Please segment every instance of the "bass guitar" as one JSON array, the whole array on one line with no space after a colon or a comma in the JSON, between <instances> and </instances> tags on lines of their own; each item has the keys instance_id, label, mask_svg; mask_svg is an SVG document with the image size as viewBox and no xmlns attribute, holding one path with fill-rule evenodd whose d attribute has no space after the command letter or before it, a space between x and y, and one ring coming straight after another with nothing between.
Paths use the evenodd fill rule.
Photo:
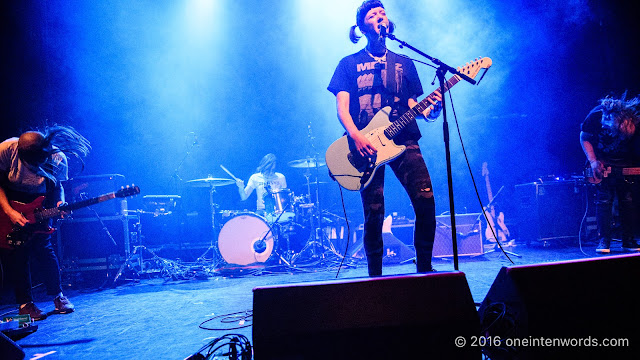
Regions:
<instances>
[{"instance_id":1,"label":"bass guitar","mask_svg":"<svg viewBox=\"0 0 640 360\"><path fill-rule=\"evenodd\" d=\"M442 95L462 79L458 75L454 75L446 82L444 91L439 88L393 122L388 119L392 109L389 105L377 112L368 125L360 131L372 144L378 150L374 156L362 157L356 150L352 139L345 135L330 145L326 152L326 164L330 172L330 176L340 184L344 189L355 191L361 191L369 185L377 169L381 166L395 159L405 151L406 147L395 143L392 139L397 135L419 115L423 113L431 104L428 100L438 90ZM485 69L483 76L492 64L491 58L478 58L457 70L473 79L477 76L481 69Z\"/></svg>"},{"instance_id":2,"label":"bass guitar","mask_svg":"<svg viewBox=\"0 0 640 360\"><path fill-rule=\"evenodd\" d=\"M22 246L26 243L36 234L50 234L56 231L47 224L49 219L61 217L63 215L72 211L116 198L122 198L132 196L140 193L139 186L131 185L114 192L106 194L100 196L53 208L44 209L42 205L46 197L42 196L36 198L33 202L26 204L21 202L13 201L9 202L12 208L22 214L29 221L26 225L21 227L13 224L8 216L2 211L0 211L0 248L13 248Z\"/></svg>"},{"instance_id":3,"label":"bass guitar","mask_svg":"<svg viewBox=\"0 0 640 360\"><path fill-rule=\"evenodd\" d=\"M485 231L485 239L490 242L496 242L496 237L500 242L501 244L506 245L509 240L510 232L504 221L505 217L503 212L499 212L496 216L496 210L493 204L494 198L489 180L489 173L487 164L485 161L482 165L482 175L484 176L487 189L489 203L486 208L485 212L489 226L488 225Z\"/></svg>"}]
</instances>

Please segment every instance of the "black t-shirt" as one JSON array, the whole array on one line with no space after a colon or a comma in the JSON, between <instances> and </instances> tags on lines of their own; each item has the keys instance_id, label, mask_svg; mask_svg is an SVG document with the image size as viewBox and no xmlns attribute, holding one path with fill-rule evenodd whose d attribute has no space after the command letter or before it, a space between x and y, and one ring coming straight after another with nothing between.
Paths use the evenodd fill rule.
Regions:
<instances>
[{"instance_id":1,"label":"black t-shirt","mask_svg":"<svg viewBox=\"0 0 640 360\"><path fill-rule=\"evenodd\" d=\"M637 126L634 135L628 138L623 138L610 129L602 125L602 110L600 106L597 106L588 114L581 126L581 130L586 134L586 139L593 145L596 158L608 165L621 166L627 167L640 165L640 131Z\"/></svg>"},{"instance_id":2,"label":"black t-shirt","mask_svg":"<svg viewBox=\"0 0 640 360\"><path fill-rule=\"evenodd\" d=\"M363 129L380 109L388 105L392 105L393 109L390 120L393 121L409 110L408 99L412 97L417 97L423 94L423 89L414 64L410 59L394 54L389 56L388 52L386 58L395 57L395 91L387 92L387 60L376 62L364 49L356 53L345 57L339 62L327 89L335 95L344 90L350 94L349 111L358 129ZM393 139L397 143L404 143L408 140L418 140L421 136L419 129L414 120L399 134Z\"/></svg>"}]
</instances>

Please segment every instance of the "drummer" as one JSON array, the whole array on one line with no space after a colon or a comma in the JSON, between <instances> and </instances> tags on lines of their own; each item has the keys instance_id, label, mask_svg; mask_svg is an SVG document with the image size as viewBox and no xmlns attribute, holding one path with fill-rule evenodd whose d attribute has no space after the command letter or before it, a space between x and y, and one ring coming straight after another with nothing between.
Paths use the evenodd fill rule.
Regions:
<instances>
[{"instance_id":1,"label":"drummer","mask_svg":"<svg viewBox=\"0 0 640 360\"><path fill-rule=\"evenodd\" d=\"M276 156L272 152L263 157L254 174L249 179L248 183L245 188L244 180L237 179L236 184L238 187L240 196L243 201L249 198L255 188L257 197L256 210L258 214L263 215L267 213L271 213L275 211L272 201L272 197L267 195L277 193L282 190L287 189L287 183L284 175L275 171L276 165Z\"/></svg>"}]
</instances>

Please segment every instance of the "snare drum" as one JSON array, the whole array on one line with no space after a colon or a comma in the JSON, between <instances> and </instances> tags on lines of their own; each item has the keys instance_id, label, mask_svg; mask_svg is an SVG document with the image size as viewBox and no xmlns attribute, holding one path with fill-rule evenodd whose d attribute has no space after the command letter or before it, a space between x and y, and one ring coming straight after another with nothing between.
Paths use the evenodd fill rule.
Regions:
<instances>
[{"instance_id":1,"label":"snare drum","mask_svg":"<svg viewBox=\"0 0 640 360\"><path fill-rule=\"evenodd\" d=\"M226 222L220 232L218 239L218 248L221 255L227 263L241 265L247 265L257 263L264 263L271 257L274 247L275 237L268 224L264 218L254 213L246 212L237 215Z\"/></svg>"}]
</instances>

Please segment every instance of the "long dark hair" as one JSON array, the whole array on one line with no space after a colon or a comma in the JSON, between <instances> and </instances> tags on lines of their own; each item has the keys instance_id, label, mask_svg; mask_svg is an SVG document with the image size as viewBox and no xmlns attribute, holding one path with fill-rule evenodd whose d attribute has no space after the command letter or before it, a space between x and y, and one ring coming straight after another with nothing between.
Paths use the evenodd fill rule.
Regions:
<instances>
[{"instance_id":1,"label":"long dark hair","mask_svg":"<svg viewBox=\"0 0 640 360\"><path fill-rule=\"evenodd\" d=\"M263 173L264 175L264 171L271 168L273 164L275 164L276 160L276 156L274 154L270 153L266 155L265 155L260 162L259 165L256 170L259 173Z\"/></svg>"},{"instance_id":2,"label":"long dark hair","mask_svg":"<svg viewBox=\"0 0 640 360\"><path fill-rule=\"evenodd\" d=\"M91 149L91 146L89 141L71 126L55 125L44 129L44 134L45 148L51 153L60 151L68 155L75 156L81 160L88 155Z\"/></svg>"},{"instance_id":3,"label":"long dark hair","mask_svg":"<svg viewBox=\"0 0 640 360\"><path fill-rule=\"evenodd\" d=\"M599 100L599 107L603 114L603 123L605 122L612 127L610 128L617 133L621 133L623 128L622 124L626 121L632 123L635 128L640 124L640 115L638 107L640 104L640 96L628 100L626 99L627 93L626 91L618 98L608 96ZM632 134L623 134L629 136Z\"/></svg>"},{"instance_id":4,"label":"long dark hair","mask_svg":"<svg viewBox=\"0 0 640 360\"><path fill-rule=\"evenodd\" d=\"M91 150L91 146L89 141L71 126L54 125L48 126L41 130L29 131L23 133L18 140L18 151L21 159L33 165L41 165L50 160L52 155L62 152L66 155L76 157L80 162L84 170L84 163L83 158L87 156Z\"/></svg>"}]
</instances>

